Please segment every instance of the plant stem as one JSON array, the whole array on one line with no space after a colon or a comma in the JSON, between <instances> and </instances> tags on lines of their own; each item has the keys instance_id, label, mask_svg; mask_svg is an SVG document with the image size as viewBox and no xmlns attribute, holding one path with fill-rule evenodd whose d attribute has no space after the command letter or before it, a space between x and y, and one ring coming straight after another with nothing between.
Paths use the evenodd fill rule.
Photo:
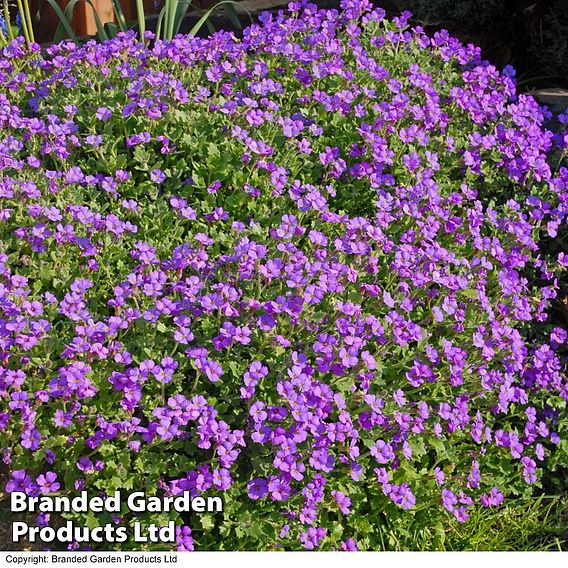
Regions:
<instances>
[{"instance_id":1,"label":"plant stem","mask_svg":"<svg viewBox=\"0 0 568 568\"><path fill-rule=\"evenodd\" d=\"M6 24L8 36L8 41L5 42L7 43L13 40L14 36L12 28L10 24L10 17L8 4L7 0L3 0L3 7L4 17Z\"/></svg>"},{"instance_id":2,"label":"plant stem","mask_svg":"<svg viewBox=\"0 0 568 568\"><path fill-rule=\"evenodd\" d=\"M31 12L28 0L24 0L25 10L25 16L28 28L28 32L30 37L30 42L35 42L35 37L32 24L31 17ZM24 15L22 13L21 16L22 20L24 19Z\"/></svg>"},{"instance_id":3,"label":"plant stem","mask_svg":"<svg viewBox=\"0 0 568 568\"><path fill-rule=\"evenodd\" d=\"M143 0L136 0L137 13L139 29L140 40L145 43L145 16Z\"/></svg>"},{"instance_id":4,"label":"plant stem","mask_svg":"<svg viewBox=\"0 0 568 568\"><path fill-rule=\"evenodd\" d=\"M22 0L17 0L18 9L20 13L22 28L23 33L26 40L26 44L29 46L31 43L31 41L26 20L24 13L23 7ZM8 24L9 26L9 21Z\"/></svg>"},{"instance_id":5,"label":"plant stem","mask_svg":"<svg viewBox=\"0 0 568 568\"><path fill-rule=\"evenodd\" d=\"M177 0L166 0L167 10L167 18L166 35L165 39L171 40L173 36L175 17L177 9Z\"/></svg>"}]
</instances>

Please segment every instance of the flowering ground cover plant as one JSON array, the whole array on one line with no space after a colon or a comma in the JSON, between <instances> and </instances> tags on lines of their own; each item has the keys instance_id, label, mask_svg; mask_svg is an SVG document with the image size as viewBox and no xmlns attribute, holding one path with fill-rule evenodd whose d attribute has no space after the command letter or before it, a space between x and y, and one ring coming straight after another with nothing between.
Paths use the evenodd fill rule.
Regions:
<instances>
[{"instance_id":1,"label":"flowering ground cover plant","mask_svg":"<svg viewBox=\"0 0 568 568\"><path fill-rule=\"evenodd\" d=\"M218 514L143 513L138 522L178 523L178 549L376 549L389 547L389 534L424 528L431 546L442 546L447 522L467 523L471 515L529 494L539 485L542 472L567 463L566 330L547 323L547 311L568 261L564 252L545 260L538 242L563 234L568 208L568 171L564 164L566 139L542 127L549 114L530 97L516 94L512 69L502 73L481 60L479 50L440 32L431 37L407 25L407 13L389 22L363 0L345 0L341 12L297 4L246 29L241 40L220 31L207 40L184 35L146 48L132 33L79 47L69 42L30 52L17 40L4 49L0 61L0 218L0 422L3 459L11 474L5 491L108 494L118 489L144 491L149 495L222 495L226 508ZM130 525L132 513L117 516L75 515L77 523ZM37 523L53 522L45 513Z\"/></svg>"}]
</instances>

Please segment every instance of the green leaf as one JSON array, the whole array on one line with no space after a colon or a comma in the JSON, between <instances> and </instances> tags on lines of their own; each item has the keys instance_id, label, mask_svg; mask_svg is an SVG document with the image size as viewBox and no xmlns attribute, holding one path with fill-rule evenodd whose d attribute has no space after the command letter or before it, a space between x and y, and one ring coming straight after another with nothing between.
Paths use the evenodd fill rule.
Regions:
<instances>
[{"instance_id":1,"label":"green leaf","mask_svg":"<svg viewBox=\"0 0 568 568\"><path fill-rule=\"evenodd\" d=\"M85 523L86 526L91 530L98 527L99 525L99 520L91 513L89 513L86 518Z\"/></svg>"},{"instance_id":2,"label":"green leaf","mask_svg":"<svg viewBox=\"0 0 568 568\"><path fill-rule=\"evenodd\" d=\"M167 326L163 323L164 322L159 321L156 326L157 330L163 333L167 332L168 330Z\"/></svg>"},{"instance_id":3,"label":"green leaf","mask_svg":"<svg viewBox=\"0 0 568 568\"><path fill-rule=\"evenodd\" d=\"M209 531L214 528L214 524L213 517L212 515L202 515L200 519L201 525L204 531Z\"/></svg>"},{"instance_id":4,"label":"green leaf","mask_svg":"<svg viewBox=\"0 0 568 568\"><path fill-rule=\"evenodd\" d=\"M219 6L229 4L238 5L238 3L233 0L223 0L212 7L202 16L189 32L189 35L194 35L198 33L203 26L208 20L211 15Z\"/></svg>"},{"instance_id":5,"label":"green leaf","mask_svg":"<svg viewBox=\"0 0 568 568\"><path fill-rule=\"evenodd\" d=\"M70 22L72 21L75 7L79 1L85 2L91 6L97 29L98 36L103 40L109 39L101 20L95 7L91 0L71 0L65 8L65 12L64 15L60 8L56 9L55 6L58 4L53 0L48 0L48 1L56 12L60 20L60 24L59 24L55 34L55 42L64 38L62 32L63 28L69 33L69 37L78 44L79 42L71 27Z\"/></svg>"},{"instance_id":6,"label":"green leaf","mask_svg":"<svg viewBox=\"0 0 568 568\"><path fill-rule=\"evenodd\" d=\"M478 297L478 291L474 289L462 289L458 291L460 292L459 293L464 296L471 299L477 299Z\"/></svg>"}]
</instances>

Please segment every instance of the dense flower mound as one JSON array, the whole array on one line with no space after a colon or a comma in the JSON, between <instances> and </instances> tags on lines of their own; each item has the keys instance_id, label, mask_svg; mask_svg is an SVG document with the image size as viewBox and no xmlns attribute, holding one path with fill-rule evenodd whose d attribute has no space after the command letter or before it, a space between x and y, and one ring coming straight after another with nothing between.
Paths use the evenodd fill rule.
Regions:
<instances>
[{"instance_id":1,"label":"dense flower mound","mask_svg":"<svg viewBox=\"0 0 568 568\"><path fill-rule=\"evenodd\" d=\"M263 17L239 39L222 31L205 40L187 36L145 47L132 33L81 47L66 43L29 53L17 40L0 57L0 329L0 444L10 477L5 490L37 494L142 490L151 495L221 495L226 507L218 514L145 513L136 517L144 523L178 523L178 548L290 548L363 549L384 546L384 528L406 530L416 522L437 534L452 517L464 523L475 507L499 507L507 497L530 494L550 460L566 459L568 381L565 374L567 331L551 325L548 342L534 340L532 324L547 325L547 310L568 255L545 261L538 242L562 230L568 213L568 170L563 165L565 141L543 128L549 114L527 96L516 94L512 69L502 73L480 59L479 51L440 32L429 39L420 28L407 29L407 13L391 21L359 0L345 0L341 12L291 4L289 13ZM134 516L126 510L122 517L73 517L92 526L109 522L127 526ZM54 521L40 514L40 525Z\"/></svg>"}]
</instances>

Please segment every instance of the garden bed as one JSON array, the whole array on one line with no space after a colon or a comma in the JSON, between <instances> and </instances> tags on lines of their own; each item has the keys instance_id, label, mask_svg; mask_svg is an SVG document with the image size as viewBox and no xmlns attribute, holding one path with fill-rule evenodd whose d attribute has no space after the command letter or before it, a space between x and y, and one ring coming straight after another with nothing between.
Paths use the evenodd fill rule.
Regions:
<instances>
[{"instance_id":1,"label":"garden bed","mask_svg":"<svg viewBox=\"0 0 568 568\"><path fill-rule=\"evenodd\" d=\"M429 36L400 16L390 19L364 2L348 1L339 12L292 4L293 13L267 13L240 35L219 31L207 38L184 36L143 46L132 33L78 47L68 42L31 53L18 41L3 52L0 69L9 90L1 96L0 293L0 448L9 472L6 492L112 495L119 489L159 496L222 496L224 511L200 515L173 512L63 515L90 530L107 525L131 532L133 524L177 524L177 550L335 550L507 548L557 548L565 545L564 508L559 494L567 458L567 330L548 314L562 299L568 265L565 249L568 185L566 115L558 115L556 135L546 128L552 117L529 96L517 93L511 68L500 72L482 58L480 49L440 31ZM523 530L511 536L502 519L523 520ZM480 536L487 528L501 526L497 543ZM112 549L141 548L130 540L105 545ZM42 514L36 521L47 528L54 519ZM86 543L54 543L74 550Z\"/></svg>"}]
</instances>

